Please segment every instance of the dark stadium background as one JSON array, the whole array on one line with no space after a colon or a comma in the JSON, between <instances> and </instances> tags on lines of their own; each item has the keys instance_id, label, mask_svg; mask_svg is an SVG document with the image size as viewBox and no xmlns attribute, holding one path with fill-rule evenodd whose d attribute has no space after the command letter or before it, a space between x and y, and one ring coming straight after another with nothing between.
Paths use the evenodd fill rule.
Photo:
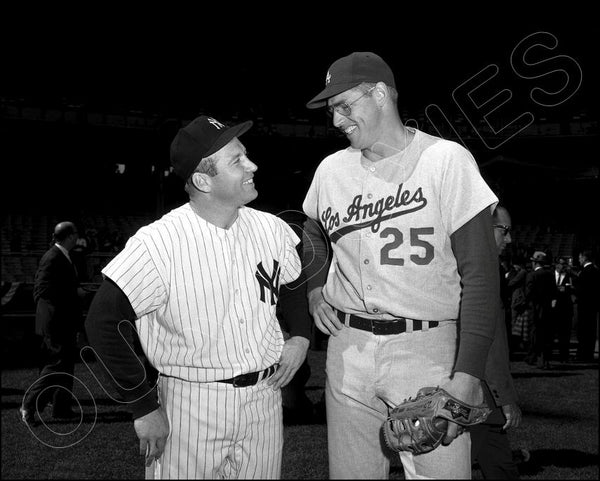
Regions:
<instances>
[{"instance_id":1,"label":"dark stadium background","mask_svg":"<svg viewBox=\"0 0 600 481\"><path fill-rule=\"evenodd\" d=\"M560 15L547 11L530 14L506 8L501 12L476 13L473 18L415 15L375 22L365 13L339 12L331 16L294 18L298 12L276 13L271 21L256 14L242 23L225 16L220 22L174 25L170 14L163 21L122 17L114 12L99 12L74 18L14 17L15 23L4 30L0 99L2 243L3 296L13 286L12 303L4 302L5 313L32 308L14 305L23 289L30 289L38 259L47 248L54 223L68 218L78 223L81 232L91 228L108 236L118 232L123 243L135 230L186 200L181 181L169 172L169 144L177 129L203 112L229 124L251 119L256 125L242 138L259 169L255 178L260 197L251 205L271 211L299 210L316 165L324 156L346 145L346 141L332 128L324 111L306 110L305 103L322 89L327 68L334 59L361 49L381 54L396 74L401 114L406 123L465 144L473 153L482 172L512 213L514 226L513 251L523 253L539 247L554 255L573 256L583 246L597 250L599 187L597 64L593 22L585 11ZM542 64L537 78L520 78L511 64L511 52L524 38L545 31L557 39L555 49L535 49L527 60L536 63L561 55L582 70L582 84L560 105L546 107L530 100L532 89L541 88L560 98L562 89L575 78ZM460 112L465 100L455 102L456 89L490 65L498 73L472 95L479 105L502 90L509 90L512 98L487 119L498 130L526 112L535 120L526 130L516 134L513 127L494 137L482 119ZM100 280L99 270L115 253L100 248L87 254L87 272L82 280L93 285Z\"/></svg>"},{"instance_id":2,"label":"dark stadium background","mask_svg":"<svg viewBox=\"0 0 600 481\"><path fill-rule=\"evenodd\" d=\"M329 12L324 5L284 4L268 7L254 3L218 5L224 9L216 14L210 3L140 4L132 16L121 2L82 6L25 4L19 13L14 5L2 7L0 37L0 173L2 337L3 477L85 477L116 477L141 477L130 420L100 392L95 393L105 419L78 449L57 451L40 445L18 422L16 413L23 391L37 377L36 354L39 341L33 334L33 278L39 259L49 245L55 222L69 219L78 223L81 232L92 228L109 236L118 232L123 243L135 230L186 200L180 180L169 174L169 143L178 128L203 112L229 124L251 119L256 125L242 138L258 168L255 178L260 197L252 204L295 221L302 217L288 212L299 209L317 163L325 156L347 144L331 127L323 111L309 111L303 105L323 87L326 70L334 59L355 51L372 51L384 57L396 74L402 118L421 129L438 135L426 114L436 105L452 126L436 122L443 137L462 142L472 151L482 172L511 211L514 227L511 254L520 255L539 249L572 257L577 268L576 250L588 246L598 254L600 187L597 33L597 17L579 5L562 5L558 11L543 5L486 4L486 10L458 9L453 3L446 12L429 3L420 12L407 4L332 4ZM529 447L538 465L522 479L544 479L561 476L597 480L597 389L597 365L577 365L543 375L521 362L511 363L528 425L515 433L515 447ZM543 107L530 100L534 86L556 92L566 81L560 72L533 79L520 78L511 67L510 54L519 42L535 32L549 32L559 42L553 51L537 50L538 60L564 54L580 66L583 80L575 94L556 107ZM489 119L499 128L528 111L536 119L526 131L494 138L479 120L473 128L452 98L455 89L491 64L499 73L477 92L477 102L508 88L513 97ZM289 453L283 458L300 466L284 471L289 478L299 478L309 467L326 477L323 425L287 427ZM86 254L82 280L88 304L101 278L100 270L116 253L101 246ZM314 368L307 392L315 402L323 390L323 354L315 337L310 354Z\"/></svg>"}]
</instances>

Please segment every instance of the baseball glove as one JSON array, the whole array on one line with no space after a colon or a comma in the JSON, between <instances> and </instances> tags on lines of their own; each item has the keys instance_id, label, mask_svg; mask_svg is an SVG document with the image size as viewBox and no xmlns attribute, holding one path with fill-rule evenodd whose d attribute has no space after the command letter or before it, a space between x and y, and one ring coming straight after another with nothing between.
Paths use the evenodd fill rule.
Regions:
<instances>
[{"instance_id":1,"label":"baseball glove","mask_svg":"<svg viewBox=\"0 0 600 481\"><path fill-rule=\"evenodd\" d=\"M397 451L407 451L415 455L430 452L440 445L447 430L448 421L454 422L462 426L470 426L485 421L491 411L484 402L478 406L473 406L466 404L439 387L426 387L419 390L415 399L409 398L392 409L387 420L383 423L383 429L385 440L390 449Z\"/></svg>"}]
</instances>

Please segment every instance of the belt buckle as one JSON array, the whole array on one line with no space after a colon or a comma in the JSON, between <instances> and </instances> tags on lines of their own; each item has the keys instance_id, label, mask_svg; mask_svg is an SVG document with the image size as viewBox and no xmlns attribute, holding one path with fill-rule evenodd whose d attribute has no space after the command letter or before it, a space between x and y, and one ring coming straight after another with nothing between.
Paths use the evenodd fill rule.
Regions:
<instances>
[{"instance_id":1,"label":"belt buckle","mask_svg":"<svg viewBox=\"0 0 600 481\"><path fill-rule=\"evenodd\" d=\"M373 319L371 321L373 335L374 333L376 335L385 334L390 325L391 321L384 321L377 319Z\"/></svg>"},{"instance_id":2,"label":"belt buckle","mask_svg":"<svg viewBox=\"0 0 600 481\"><path fill-rule=\"evenodd\" d=\"M234 387L246 387L251 384L249 384L250 379L249 378L248 374L243 374L237 376L233 378L233 382L232 383Z\"/></svg>"},{"instance_id":3,"label":"belt buckle","mask_svg":"<svg viewBox=\"0 0 600 481\"><path fill-rule=\"evenodd\" d=\"M376 319L372 320L372 330L373 334L380 335L384 335L392 333L397 333L396 330L397 325L404 323L404 331L399 332L406 332L406 318L397 318L390 321L385 321Z\"/></svg>"}]
</instances>

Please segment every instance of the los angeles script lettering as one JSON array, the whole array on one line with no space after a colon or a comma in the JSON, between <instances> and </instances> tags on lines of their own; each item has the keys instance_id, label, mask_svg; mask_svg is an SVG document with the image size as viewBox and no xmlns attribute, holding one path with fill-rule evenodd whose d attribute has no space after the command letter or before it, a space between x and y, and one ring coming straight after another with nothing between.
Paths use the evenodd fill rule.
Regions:
<instances>
[{"instance_id":1,"label":"los angeles script lettering","mask_svg":"<svg viewBox=\"0 0 600 481\"><path fill-rule=\"evenodd\" d=\"M363 203L363 194L356 195L352 202L348 207L346 211L346 216L341 219L345 223L358 223L366 220L370 221L369 225L374 233L378 231L380 227L382 217L386 212L396 210L416 204L414 207L424 206L427 202L420 187L413 192L407 190L403 190L403 184L400 184L396 194L381 198L375 202ZM330 206L322 212L321 217L322 224L329 233L340 225L340 214L335 212Z\"/></svg>"}]
</instances>

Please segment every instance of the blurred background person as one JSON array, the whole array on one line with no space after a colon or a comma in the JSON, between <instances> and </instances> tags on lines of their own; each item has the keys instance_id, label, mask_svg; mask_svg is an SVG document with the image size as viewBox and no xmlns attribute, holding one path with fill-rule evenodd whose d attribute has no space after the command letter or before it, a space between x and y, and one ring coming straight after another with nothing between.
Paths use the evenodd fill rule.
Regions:
<instances>
[{"instance_id":1,"label":"blurred background person","mask_svg":"<svg viewBox=\"0 0 600 481\"><path fill-rule=\"evenodd\" d=\"M88 282L90 279L88 268L87 255L91 252L89 245L87 232L85 232L81 235L79 235L75 245L69 254L77 273L79 282ZM78 229L78 233L83 230Z\"/></svg>"},{"instance_id":2,"label":"blurred background person","mask_svg":"<svg viewBox=\"0 0 600 481\"><path fill-rule=\"evenodd\" d=\"M552 354L552 302L555 297L556 287L553 274L546 266L548 257L546 253L541 251L535 251L530 259L532 263L532 271L528 273L525 286L525 293L527 300L531 303L533 314L533 326L529 351L525 359L528 364L536 364L539 369L550 369L550 361Z\"/></svg>"},{"instance_id":3,"label":"blurred background person","mask_svg":"<svg viewBox=\"0 0 600 481\"><path fill-rule=\"evenodd\" d=\"M508 274L507 279L507 285L510 292L511 300L511 304L510 308L512 324L511 328L513 352L517 350L526 350L529 345L532 326L532 312L525 295L525 284L528 271L524 259L520 257L515 257L512 263L511 270Z\"/></svg>"},{"instance_id":4,"label":"blurred background person","mask_svg":"<svg viewBox=\"0 0 600 481\"><path fill-rule=\"evenodd\" d=\"M494 234L499 256L500 282L500 294L505 314L505 321L507 336L511 331L511 299L510 290L508 286L508 279L511 268L510 262L506 254L506 246L512 242L511 233L511 219L507 209L503 205L498 205L494 211L493 217L494 225ZM509 352L511 346L509 342Z\"/></svg>"},{"instance_id":5,"label":"blurred background person","mask_svg":"<svg viewBox=\"0 0 600 481\"><path fill-rule=\"evenodd\" d=\"M34 422L36 411L39 415L48 404L52 404L52 418L70 418L76 415L72 408L73 373L77 350L77 333L83 329L83 320L79 296L77 273L69 253L76 246L79 232L71 221L59 222L55 227L53 236L54 244L42 257L35 276L33 295L36 303L36 334L41 335L43 339L41 350L41 365L39 378L26 392L19 410L21 420L27 424Z\"/></svg>"},{"instance_id":6,"label":"blurred background person","mask_svg":"<svg viewBox=\"0 0 600 481\"><path fill-rule=\"evenodd\" d=\"M558 339L559 361L563 363L569 362L569 353L573 314L573 282L567 259L563 256L556 259L554 271L555 281L557 288L556 297L552 303L553 333L553 339Z\"/></svg>"},{"instance_id":7,"label":"blurred background person","mask_svg":"<svg viewBox=\"0 0 600 481\"><path fill-rule=\"evenodd\" d=\"M471 460L480 466L484 479L519 479L519 473L515 462L507 433L508 428L517 428L520 424L522 415L521 410L517 404L517 395L510 371L504 302L498 316L494 338L490 348L486 365L484 389L487 403L493 410L485 422L476 425L469 428L471 439ZM507 245L512 241L510 236L511 220L508 210L499 204L494 211L493 218L494 236L499 256L503 253ZM504 268L499 260L501 283L505 283L505 277Z\"/></svg>"},{"instance_id":8,"label":"blurred background person","mask_svg":"<svg viewBox=\"0 0 600 481\"><path fill-rule=\"evenodd\" d=\"M593 263L592 250L582 250L579 254L578 258L581 269L577 279L576 290L578 308L577 309L577 338L578 342L577 355L577 360L584 362L592 362L594 359L594 354L597 336L597 331L598 315L600 303L600 272L597 266Z\"/></svg>"}]
</instances>

